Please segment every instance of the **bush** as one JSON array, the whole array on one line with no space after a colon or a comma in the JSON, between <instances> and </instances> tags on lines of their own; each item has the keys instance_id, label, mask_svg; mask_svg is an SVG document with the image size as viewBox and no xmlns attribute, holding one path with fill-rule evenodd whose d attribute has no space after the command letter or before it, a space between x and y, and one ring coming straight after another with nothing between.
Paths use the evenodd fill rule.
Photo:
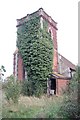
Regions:
<instances>
[{"instance_id":1,"label":"bush","mask_svg":"<svg viewBox=\"0 0 80 120\"><path fill-rule=\"evenodd\" d=\"M78 116L78 105L77 100L74 100L74 98L70 98L69 96L66 96L60 109L59 113L60 117L65 118L77 118Z\"/></svg>"},{"instance_id":2,"label":"bush","mask_svg":"<svg viewBox=\"0 0 80 120\"><path fill-rule=\"evenodd\" d=\"M38 97L42 96L44 94L44 90L41 83L38 82L36 85L35 96Z\"/></svg>"},{"instance_id":3,"label":"bush","mask_svg":"<svg viewBox=\"0 0 80 120\"><path fill-rule=\"evenodd\" d=\"M70 118L76 118L80 117L79 115L80 107L79 105L78 107L78 101L79 103L78 98L78 91L79 93L78 89L79 85L78 86L78 81L80 78L80 67L77 67L76 72L73 77L69 84L68 88L69 88L67 92L64 92L66 93L62 96L64 96L64 100L61 108L59 114L61 117Z\"/></svg>"},{"instance_id":4,"label":"bush","mask_svg":"<svg viewBox=\"0 0 80 120\"><path fill-rule=\"evenodd\" d=\"M22 84L22 94L28 96L36 95L34 96L39 97L42 95L43 95L44 91L42 88L42 84L36 82L36 84L32 82L34 81L29 80L31 81L25 80L24 80ZM36 88L36 89L35 90L35 88Z\"/></svg>"},{"instance_id":5,"label":"bush","mask_svg":"<svg viewBox=\"0 0 80 120\"><path fill-rule=\"evenodd\" d=\"M7 83L5 90L5 93L7 101L10 102L11 99L14 103L17 103L21 92L21 85L17 79L15 82L15 78L12 76L10 76Z\"/></svg>"},{"instance_id":6,"label":"bush","mask_svg":"<svg viewBox=\"0 0 80 120\"><path fill-rule=\"evenodd\" d=\"M33 92L32 82L27 80L24 80L22 84L22 92L20 92L24 95L30 96L34 93Z\"/></svg>"}]
</instances>

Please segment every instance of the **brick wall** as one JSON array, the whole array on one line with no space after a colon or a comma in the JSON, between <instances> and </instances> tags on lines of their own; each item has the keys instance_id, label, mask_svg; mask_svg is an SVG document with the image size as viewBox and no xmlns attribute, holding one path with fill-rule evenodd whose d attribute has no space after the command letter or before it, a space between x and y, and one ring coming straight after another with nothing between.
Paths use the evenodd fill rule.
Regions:
<instances>
[{"instance_id":1,"label":"brick wall","mask_svg":"<svg viewBox=\"0 0 80 120\"><path fill-rule=\"evenodd\" d=\"M18 58L18 80L22 81L23 79L23 61L19 53Z\"/></svg>"},{"instance_id":2,"label":"brick wall","mask_svg":"<svg viewBox=\"0 0 80 120\"><path fill-rule=\"evenodd\" d=\"M58 95L62 94L62 92L66 89L69 82L69 80L67 80L57 79L56 82L56 91Z\"/></svg>"},{"instance_id":3,"label":"brick wall","mask_svg":"<svg viewBox=\"0 0 80 120\"><path fill-rule=\"evenodd\" d=\"M53 62L53 67L54 71L56 71L57 73L58 69L58 53L57 49L58 51L57 44L57 31L49 22L48 24L48 28L51 32L51 36L53 40L54 51Z\"/></svg>"}]
</instances>

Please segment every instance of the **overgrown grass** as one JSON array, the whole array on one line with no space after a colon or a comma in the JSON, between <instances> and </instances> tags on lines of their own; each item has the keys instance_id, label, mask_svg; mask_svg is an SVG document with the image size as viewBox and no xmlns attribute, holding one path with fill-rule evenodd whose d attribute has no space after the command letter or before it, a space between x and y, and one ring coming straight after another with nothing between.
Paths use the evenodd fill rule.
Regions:
<instances>
[{"instance_id":1,"label":"overgrown grass","mask_svg":"<svg viewBox=\"0 0 80 120\"><path fill-rule=\"evenodd\" d=\"M2 113L3 118L33 118L35 114L39 109L38 107L31 107L27 108L24 106L20 104L19 107L18 105L16 109L16 106L11 108L12 107L8 107L7 109L7 107L3 109L3 115Z\"/></svg>"},{"instance_id":2,"label":"overgrown grass","mask_svg":"<svg viewBox=\"0 0 80 120\"><path fill-rule=\"evenodd\" d=\"M14 104L13 100L12 102L11 100L9 104L4 98L3 100L2 113L2 117L5 118L65 118L69 120L69 119L74 118L79 118L80 120L80 104L78 107L78 91L79 93L78 88L80 91L80 84L78 84L78 80L80 80L80 70L75 74L74 75L74 76L72 80L71 79L69 86L68 84L68 89L64 92L62 96L54 96L49 98L45 95L39 98L32 96L34 97L20 96L18 101L19 102ZM5 97L5 95L2 96ZM78 68L80 69L80 67Z\"/></svg>"},{"instance_id":3,"label":"overgrown grass","mask_svg":"<svg viewBox=\"0 0 80 120\"><path fill-rule=\"evenodd\" d=\"M29 97L21 96L19 100L19 103L18 104L10 103L10 104L5 101L4 105L3 103L2 116L4 118L58 118L58 115L57 114L60 108L61 104L63 100L63 98L61 97L56 97L56 96L48 98L49 97L43 96L40 98L33 97Z\"/></svg>"}]
</instances>

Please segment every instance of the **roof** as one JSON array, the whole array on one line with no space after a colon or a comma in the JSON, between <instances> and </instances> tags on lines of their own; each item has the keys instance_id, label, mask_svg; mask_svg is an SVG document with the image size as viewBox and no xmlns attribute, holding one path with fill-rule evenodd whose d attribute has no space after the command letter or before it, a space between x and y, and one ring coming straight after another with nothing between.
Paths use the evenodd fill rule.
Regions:
<instances>
[{"instance_id":1,"label":"roof","mask_svg":"<svg viewBox=\"0 0 80 120\"><path fill-rule=\"evenodd\" d=\"M44 10L43 8L39 8L38 10L30 14L28 14L25 16L19 19L16 20L21 20L26 18L28 16L32 15L36 13L40 10L41 10L49 17L50 17ZM57 22L55 22L52 18L52 20L57 24Z\"/></svg>"},{"instance_id":2,"label":"roof","mask_svg":"<svg viewBox=\"0 0 80 120\"><path fill-rule=\"evenodd\" d=\"M53 71L52 76L58 79L70 80L72 78L70 77L66 77L58 73Z\"/></svg>"},{"instance_id":3,"label":"roof","mask_svg":"<svg viewBox=\"0 0 80 120\"><path fill-rule=\"evenodd\" d=\"M62 60L64 64L72 70L75 70L76 68L76 66L71 62L63 56L62 55L58 53L59 56L61 56L60 60L61 58L61 62Z\"/></svg>"}]
</instances>

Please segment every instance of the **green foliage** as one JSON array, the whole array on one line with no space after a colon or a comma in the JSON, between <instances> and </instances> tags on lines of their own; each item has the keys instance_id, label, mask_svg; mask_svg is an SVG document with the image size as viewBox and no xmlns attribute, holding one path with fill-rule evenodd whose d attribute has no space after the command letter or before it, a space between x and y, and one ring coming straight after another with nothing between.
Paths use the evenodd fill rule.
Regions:
<instances>
[{"instance_id":1,"label":"green foliage","mask_svg":"<svg viewBox=\"0 0 80 120\"><path fill-rule=\"evenodd\" d=\"M36 97L40 97L41 94L43 94L43 90L44 91L42 87L42 84L41 84L37 82L35 88L36 86L36 90L34 87L34 83L33 85L32 81L24 80L22 83L22 91L21 91L23 95L32 96L33 94L34 93ZM37 87L37 86L38 86L39 87Z\"/></svg>"},{"instance_id":2,"label":"green foliage","mask_svg":"<svg viewBox=\"0 0 80 120\"><path fill-rule=\"evenodd\" d=\"M11 99L14 103L17 103L21 92L21 86L19 82L20 81L15 81L15 78L12 76L11 75L6 85L5 89L5 93L7 101L10 102Z\"/></svg>"},{"instance_id":3,"label":"green foliage","mask_svg":"<svg viewBox=\"0 0 80 120\"><path fill-rule=\"evenodd\" d=\"M43 88L42 83L38 82L36 84L35 96L38 97L40 97L44 92L44 86Z\"/></svg>"},{"instance_id":4,"label":"green foliage","mask_svg":"<svg viewBox=\"0 0 80 120\"><path fill-rule=\"evenodd\" d=\"M36 17L33 18L35 19L30 19L26 24L26 22L18 28L17 35L17 46L22 57L23 58L24 66L27 72L28 81L32 81L30 82L31 84L31 88L33 85L33 89L31 94L35 94L35 95L39 93L40 94L43 92L41 91L45 92L46 94L47 86L47 78L48 78L50 73L52 72L53 56L53 43L51 38L49 34L45 29L41 30L40 25L40 18ZM42 91L41 90L42 87Z\"/></svg>"},{"instance_id":5,"label":"green foliage","mask_svg":"<svg viewBox=\"0 0 80 120\"><path fill-rule=\"evenodd\" d=\"M31 119L36 118L36 114L38 114L39 113L41 108L37 106L31 106L27 108L26 107L26 106L20 104L19 106L15 106L14 104L15 111L13 108L11 111L11 108L3 108L3 115L2 113L3 118L27 118L25 119L29 118L33 118ZM17 110L16 111L16 109L17 109Z\"/></svg>"},{"instance_id":6,"label":"green foliage","mask_svg":"<svg viewBox=\"0 0 80 120\"><path fill-rule=\"evenodd\" d=\"M76 118L80 117L79 115L80 113L79 114L80 108L79 104L78 101L79 103L78 98L78 91L79 93L78 88L78 81L80 78L80 67L77 67L76 70L76 72L73 77L71 81L70 82L68 91L65 93L64 97L64 101L60 110L59 115L64 118L64 117L67 118Z\"/></svg>"},{"instance_id":7,"label":"green foliage","mask_svg":"<svg viewBox=\"0 0 80 120\"><path fill-rule=\"evenodd\" d=\"M59 96L59 98L55 96L52 98L48 98L45 96L40 97L42 98L32 97L21 97L20 101L18 102L20 103L15 105L14 103L9 105L10 106L3 104L2 114L3 112L2 116L3 114L3 118L56 118L58 117L57 114L60 108L62 101L62 100Z\"/></svg>"},{"instance_id":8,"label":"green foliage","mask_svg":"<svg viewBox=\"0 0 80 120\"><path fill-rule=\"evenodd\" d=\"M33 92L32 82L27 80L24 80L22 84L22 91L21 91L23 95L26 95L31 96Z\"/></svg>"}]
</instances>

